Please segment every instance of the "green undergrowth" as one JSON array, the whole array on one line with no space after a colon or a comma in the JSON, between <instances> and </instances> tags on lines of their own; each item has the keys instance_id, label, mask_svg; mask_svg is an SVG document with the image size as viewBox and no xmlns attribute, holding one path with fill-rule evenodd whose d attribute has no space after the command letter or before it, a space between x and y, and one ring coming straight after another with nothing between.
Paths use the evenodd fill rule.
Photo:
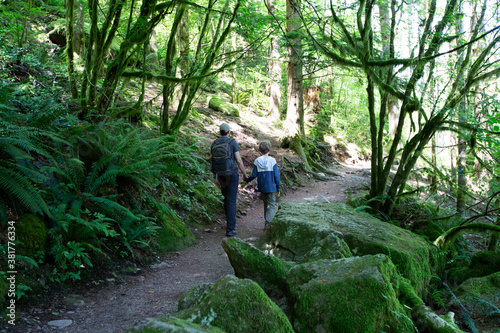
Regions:
<instances>
[{"instance_id":1,"label":"green undergrowth","mask_svg":"<svg viewBox=\"0 0 500 333\"><path fill-rule=\"evenodd\" d=\"M187 135L167 136L153 130L121 121L110 121L93 124L79 122L70 126L58 126L55 121L48 122L47 130L35 132L20 124L19 118L10 118L0 113L0 121L6 125L0 132L0 169L9 169L9 173L0 173L0 232L6 236L9 224L16 229L17 268L24 273L24 290L42 291L52 284L65 284L76 280L91 279L96 269L101 270L116 261L145 263L161 253L181 249L195 243L191 228L212 223L221 205L221 194L210 181L205 148L198 140ZM0 239L0 251L7 254L7 240L3 235ZM23 292L20 303L30 295ZM2 270L6 271L5 262L2 262Z\"/></svg>"}]
</instances>

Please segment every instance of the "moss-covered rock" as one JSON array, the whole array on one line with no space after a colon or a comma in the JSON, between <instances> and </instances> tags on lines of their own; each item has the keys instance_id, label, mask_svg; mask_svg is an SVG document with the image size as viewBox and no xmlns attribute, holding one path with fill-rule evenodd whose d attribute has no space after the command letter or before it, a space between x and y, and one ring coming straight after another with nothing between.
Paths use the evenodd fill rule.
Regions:
<instances>
[{"instance_id":1,"label":"moss-covered rock","mask_svg":"<svg viewBox=\"0 0 500 333\"><path fill-rule=\"evenodd\" d=\"M475 277L479 277L489 275L500 271L500 251L479 251L474 253L471 259L469 267L474 273L473 273Z\"/></svg>"},{"instance_id":2,"label":"moss-covered rock","mask_svg":"<svg viewBox=\"0 0 500 333\"><path fill-rule=\"evenodd\" d=\"M210 291L214 285L211 283L201 284L196 286L192 288L186 293L182 296L178 303L178 311L187 309L195 304L200 300L204 298Z\"/></svg>"},{"instance_id":3,"label":"moss-covered rock","mask_svg":"<svg viewBox=\"0 0 500 333\"><path fill-rule=\"evenodd\" d=\"M411 283L405 278L401 277L399 285L399 294L398 299L400 303L405 305L411 308L415 308L418 307L423 304L423 300L415 293L415 291L411 285Z\"/></svg>"},{"instance_id":4,"label":"moss-covered rock","mask_svg":"<svg viewBox=\"0 0 500 333\"><path fill-rule=\"evenodd\" d=\"M353 254L358 255L376 254L381 253L389 256L401 274L408 279L419 296L425 296L431 275L442 267L444 258L436 247L428 243L419 236L409 231L358 213L342 204L311 203L283 203L273 223L283 220L296 221L297 224L304 224L306 220L308 224L322 226L326 233L329 228L343 235L343 239L348 245ZM308 239L304 237L296 242L306 243ZM271 228L273 241L275 236ZM306 231L301 231L306 235Z\"/></svg>"},{"instance_id":5,"label":"moss-covered rock","mask_svg":"<svg viewBox=\"0 0 500 333\"><path fill-rule=\"evenodd\" d=\"M448 282L454 286L458 286L468 279L476 277L483 277L500 271L500 251L477 251L472 256L460 261L447 271L448 278Z\"/></svg>"},{"instance_id":6,"label":"moss-covered rock","mask_svg":"<svg viewBox=\"0 0 500 333\"><path fill-rule=\"evenodd\" d=\"M224 331L215 327L204 327L186 320L184 320L174 317L167 317L163 318L146 318L136 323L133 328L125 331L131 333L202 333L206 332L219 333L223 333Z\"/></svg>"},{"instance_id":7,"label":"moss-covered rock","mask_svg":"<svg viewBox=\"0 0 500 333\"><path fill-rule=\"evenodd\" d=\"M229 332L240 333L270 333L293 332L292 326L283 312L276 304L274 304L259 285L253 281L248 279L239 279L233 275L228 275L218 280L207 294L192 306L185 310L177 312L174 316L184 319L206 326L215 326Z\"/></svg>"},{"instance_id":8,"label":"moss-covered rock","mask_svg":"<svg viewBox=\"0 0 500 333\"><path fill-rule=\"evenodd\" d=\"M31 214L25 214L20 217L18 222L16 224L16 239L20 242L19 246L19 250L20 254L27 256L31 256L35 255L38 251L44 251L45 249L47 238L47 229L45 225L43 220L39 217L35 215Z\"/></svg>"},{"instance_id":9,"label":"moss-covered rock","mask_svg":"<svg viewBox=\"0 0 500 333\"><path fill-rule=\"evenodd\" d=\"M447 271L447 279L449 283L453 286L457 286L459 285L468 279L472 277L474 277L473 272L468 268L470 267L453 267Z\"/></svg>"},{"instance_id":10,"label":"moss-covered rock","mask_svg":"<svg viewBox=\"0 0 500 333\"><path fill-rule=\"evenodd\" d=\"M436 223L432 221L419 221L415 223L414 223L412 227L412 231L418 234L420 234L426 237L431 241L435 240L444 233L444 229Z\"/></svg>"},{"instance_id":11,"label":"moss-covered rock","mask_svg":"<svg viewBox=\"0 0 500 333\"><path fill-rule=\"evenodd\" d=\"M294 328L296 332L415 332L413 324L397 298L400 278L394 265L389 258L383 255L369 256L333 260L320 260L294 266L288 273L288 283L293 306Z\"/></svg>"},{"instance_id":12,"label":"moss-covered rock","mask_svg":"<svg viewBox=\"0 0 500 333\"><path fill-rule=\"evenodd\" d=\"M159 222L160 227L157 232L157 239L158 251L163 253L164 252L179 250L190 246L195 243L195 237L187 227L175 213L175 212L166 206L162 205L162 209L159 211L157 219Z\"/></svg>"},{"instance_id":13,"label":"moss-covered rock","mask_svg":"<svg viewBox=\"0 0 500 333\"><path fill-rule=\"evenodd\" d=\"M467 280L459 286L455 292L457 297L452 300L451 305L464 306L469 312L473 318L485 318L492 314L496 319L500 318L500 312L497 311L500 309L500 272L498 272L487 276L471 278Z\"/></svg>"},{"instance_id":14,"label":"moss-covered rock","mask_svg":"<svg viewBox=\"0 0 500 333\"><path fill-rule=\"evenodd\" d=\"M276 255L288 259L301 263L322 259L339 259L353 256L349 247L343 239L343 234L335 230L327 223L323 220L316 220L306 212L309 208L313 208L309 212L314 215L315 208L313 206L289 204L284 203L280 208L269 228L269 243L275 250ZM298 209L305 208L304 214L294 209ZM284 253L289 255L282 255Z\"/></svg>"},{"instance_id":15,"label":"moss-covered rock","mask_svg":"<svg viewBox=\"0 0 500 333\"><path fill-rule=\"evenodd\" d=\"M215 95L210 99L209 104L209 108L213 109L213 110L221 112L226 115L234 117L239 117L239 110L237 106L226 101L221 97L216 95Z\"/></svg>"},{"instance_id":16,"label":"moss-covered rock","mask_svg":"<svg viewBox=\"0 0 500 333\"><path fill-rule=\"evenodd\" d=\"M237 277L242 278L249 278L256 282L268 293L272 291L280 290L283 294L286 290L286 274L292 265L260 250L254 246L246 243L236 238L227 238L222 241L222 246L226 253Z\"/></svg>"}]
</instances>

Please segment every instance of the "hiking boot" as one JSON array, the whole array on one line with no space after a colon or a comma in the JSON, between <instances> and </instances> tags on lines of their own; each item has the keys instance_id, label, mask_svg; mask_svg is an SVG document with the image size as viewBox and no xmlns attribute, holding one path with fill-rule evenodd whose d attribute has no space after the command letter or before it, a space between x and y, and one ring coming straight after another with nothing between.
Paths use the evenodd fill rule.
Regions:
<instances>
[{"instance_id":1,"label":"hiking boot","mask_svg":"<svg viewBox=\"0 0 500 333\"><path fill-rule=\"evenodd\" d=\"M231 230L233 231L226 232L226 236L229 237L231 237L237 235L237 231L235 230Z\"/></svg>"}]
</instances>

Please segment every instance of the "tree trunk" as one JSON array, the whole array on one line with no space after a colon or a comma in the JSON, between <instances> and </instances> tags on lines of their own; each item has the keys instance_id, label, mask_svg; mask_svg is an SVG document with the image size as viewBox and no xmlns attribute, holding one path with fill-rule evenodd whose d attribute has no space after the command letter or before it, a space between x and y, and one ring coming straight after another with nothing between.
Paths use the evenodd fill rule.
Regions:
<instances>
[{"instance_id":1,"label":"tree trunk","mask_svg":"<svg viewBox=\"0 0 500 333\"><path fill-rule=\"evenodd\" d=\"M464 134L458 134L457 157L457 190L456 194L457 198L456 207L456 211L462 216L464 216L466 207L465 200L465 194L467 190L466 177L466 167L465 163L466 157L466 148L467 146ZM459 127L463 129L467 122L466 100L464 96L458 106L458 119ZM457 14L455 26L457 35L460 36L464 33L463 28L462 16ZM458 62L457 60L458 67L463 63L463 51L461 50L457 52ZM461 88L464 84L464 78L461 78L459 84ZM460 39L458 39L456 47L460 45ZM459 12L461 12L461 5L459 5Z\"/></svg>"},{"instance_id":2,"label":"tree trunk","mask_svg":"<svg viewBox=\"0 0 500 333\"><path fill-rule=\"evenodd\" d=\"M188 8L184 5L185 9L180 22L176 37L178 42L177 54L178 58L178 64L176 74L177 77L181 78L186 76L189 70L190 41L189 36L189 12ZM172 104L177 108L182 95L184 84L180 83L182 84L177 85L175 89L174 100Z\"/></svg>"},{"instance_id":3,"label":"tree trunk","mask_svg":"<svg viewBox=\"0 0 500 333\"><path fill-rule=\"evenodd\" d=\"M270 41L270 59L268 63L268 71L270 79L270 90L269 109L269 113L272 120L280 120L281 89L280 91L281 73L281 65L279 61L280 55L279 50L278 39L273 36ZM274 15L275 11L273 0L267 0L267 6L269 15Z\"/></svg>"},{"instance_id":4,"label":"tree trunk","mask_svg":"<svg viewBox=\"0 0 500 333\"><path fill-rule=\"evenodd\" d=\"M68 69L68 75L71 94L73 99L78 99L78 93L75 80L74 63L74 7L75 5L74 0L67 0L66 5L66 46Z\"/></svg>"},{"instance_id":5,"label":"tree trunk","mask_svg":"<svg viewBox=\"0 0 500 333\"><path fill-rule=\"evenodd\" d=\"M287 103L286 124L285 126L286 132L285 136L291 139L297 136L304 137L304 117L302 64L300 59L302 52L300 38L288 39L289 44L288 49L287 80ZM300 18L298 12L299 1L295 0L286 0L287 20L287 35L293 35L300 27Z\"/></svg>"}]
</instances>

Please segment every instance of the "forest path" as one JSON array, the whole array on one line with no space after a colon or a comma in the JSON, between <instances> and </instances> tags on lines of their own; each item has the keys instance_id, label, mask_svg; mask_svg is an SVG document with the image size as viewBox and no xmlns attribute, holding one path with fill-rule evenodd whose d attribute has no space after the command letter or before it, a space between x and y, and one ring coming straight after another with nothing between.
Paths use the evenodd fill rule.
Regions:
<instances>
[{"instance_id":1,"label":"forest path","mask_svg":"<svg viewBox=\"0 0 500 333\"><path fill-rule=\"evenodd\" d=\"M137 275L119 275L101 282L99 286L88 288L79 293L80 300L73 306L66 305L59 295L41 306L31 307L21 314L15 328L9 327L8 332L81 332L102 333L123 332L132 327L134 323L144 318L166 316L176 311L178 302L181 296L194 286L204 283L213 283L226 274L235 274L220 243L225 236L225 226L221 219L218 223L204 229L194 230L196 245L178 252L170 253L159 259L157 263L143 270ZM318 181L312 180L305 186L289 190L280 198L281 202L291 201L330 202L346 202L346 188L356 191L363 188L370 182L365 170L367 166L363 169L358 166L339 165L336 170L340 175L335 181ZM238 237L242 239L262 236L264 232L263 205L257 194L253 198L246 212L237 221ZM249 194L249 189L240 189L241 196ZM56 327L54 322L61 324L70 324L63 328Z\"/></svg>"}]
</instances>

